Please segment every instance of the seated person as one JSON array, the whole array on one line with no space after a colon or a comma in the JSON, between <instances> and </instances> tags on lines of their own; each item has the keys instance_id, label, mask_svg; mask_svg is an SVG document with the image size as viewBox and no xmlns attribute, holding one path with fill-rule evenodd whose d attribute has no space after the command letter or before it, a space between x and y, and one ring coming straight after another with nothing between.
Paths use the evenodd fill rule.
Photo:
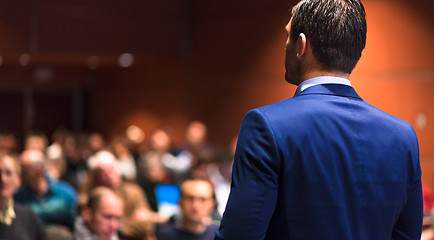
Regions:
<instances>
[{"instance_id":1,"label":"seated person","mask_svg":"<svg viewBox=\"0 0 434 240\"><path fill-rule=\"evenodd\" d=\"M16 159L8 155L0 154L0 239L15 240L45 240L46 238L42 222L40 220L31 210L24 206L14 203L13 199L13 195L20 185L20 181L19 177L20 171L20 166Z\"/></svg>"},{"instance_id":2,"label":"seated person","mask_svg":"<svg viewBox=\"0 0 434 240\"><path fill-rule=\"evenodd\" d=\"M172 223L160 226L157 231L157 240L170 240L174 239L181 240L213 240L218 226L211 223L211 213L216 203L215 199L215 195L212 184L205 180L193 179L184 181L181 186L181 196L179 200L179 204L181 211L181 218Z\"/></svg>"},{"instance_id":3,"label":"seated person","mask_svg":"<svg viewBox=\"0 0 434 240\"><path fill-rule=\"evenodd\" d=\"M81 216L77 217L75 224L74 237L75 240L118 240L118 231L120 219L123 211L123 204L121 198L112 190L106 187L96 187L89 193L87 204L81 210Z\"/></svg>"},{"instance_id":4,"label":"seated person","mask_svg":"<svg viewBox=\"0 0 434 240\"><path fill-rule=\"evenodd\" d=\"M21 159L22 173L21 172L22 185L14 197L15 202L28 206L40 217L46 228L55 231L68 231L70 232L73 228L76 214L77 198L75 190L68 184L64 182L54 180L46 175L44 167L45 157L42 151L35 149L25 150L21 155Z\"/></svg>"},{"instance_id":5,"label":"seated person","mask_svg":"<svg viewBox=\"0 0 434 240\"><path fill-rule=\"evenodd\" d=\"M143 191L137 184L129 182L123 182L120 174L117 168L117 161L114 155L108 151L99 151L90 157L88 161L90 171L89 176L89 189L93 189L94 187L103 186L110 188L120 195L124 203L123 214L121 218L120 239L136 240L148 240L155 239L154 228L155 223L159 223L167 220L151 210L149 204ZM87 197L82 196L82 200Z\"/></svg>"}]
</instances>

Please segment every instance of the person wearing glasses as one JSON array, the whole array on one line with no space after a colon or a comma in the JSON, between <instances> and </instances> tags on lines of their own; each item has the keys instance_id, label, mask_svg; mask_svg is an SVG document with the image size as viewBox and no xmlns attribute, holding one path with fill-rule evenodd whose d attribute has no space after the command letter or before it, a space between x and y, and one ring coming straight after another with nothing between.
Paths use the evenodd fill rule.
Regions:
<instances>
[{"instance_id":1,"label":"person wearing glasses","mask_svg":"<svg viewBox=\"0 0 434 240\"><path fill-rule=\"evenodd\" d=\"M169 240L173 239L182 240L210 240L214 239L216 230L219 227L211 222L211 215L216 203L214 190L212 184L206 180L196 179L190 179L185 181L181 185L181 195L179 199L179 205L181 212L181 217L173 222L159 227L157 231L157 240Z\"/></svg>"}]
</instances>

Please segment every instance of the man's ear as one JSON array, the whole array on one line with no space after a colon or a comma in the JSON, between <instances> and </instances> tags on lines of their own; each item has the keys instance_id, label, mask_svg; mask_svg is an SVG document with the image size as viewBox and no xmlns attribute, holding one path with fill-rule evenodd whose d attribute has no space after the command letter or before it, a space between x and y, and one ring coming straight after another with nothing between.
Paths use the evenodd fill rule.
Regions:
<instances>
[{"instance_id":1,"label":"man's ear","mask_svg":"<svg viewBox=\"0 0 434 240\"><path fill-rule=\"evenodd\" d=\"M300 33L297 40L296 45L296 55L299 60L305 55L308 42L307 41L306 35L304 33Z\"/></svg>"},{"instance_id":2,"label":"man's ear","mask_svg":"<svg viewBox=\"0 0 434 240\"><path fill-rule=\"evenodd\" d=\"M83 218L85 221L85 222L89 223L91 220L92 216L92 212L90 208L89 207L85 207L81 210L81 214Z\"/></svg>"}]
</instances>

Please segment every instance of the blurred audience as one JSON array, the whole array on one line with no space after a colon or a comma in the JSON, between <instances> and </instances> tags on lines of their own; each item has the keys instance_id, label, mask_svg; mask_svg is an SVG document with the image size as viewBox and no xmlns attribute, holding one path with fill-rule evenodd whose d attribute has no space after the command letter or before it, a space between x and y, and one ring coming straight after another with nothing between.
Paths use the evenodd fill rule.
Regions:
<instances>
[{"instance_id":1,"label":"blurred audience","mask_svg":"<svg viewBox=\"0 0 434 240\"><path fill-rule=\"evenodd\" d=\"M142 129L134 125L129 126L124 132L106 141L102 134L95 132L90 133L74 132L61 128L55 130L50 139L39 131L31 131L25 136L21 151L14 136L7 132L0 133L0 152L14 154L19 158L16 172L17 182L9 180L3 172L3 159L0 159L1 193L9 191L11 196L15 192L13 201L0 205L0 223L0 240L5 234L1 229L14 229L16 223L26 229L25 225L34 220L40 222L28 225L35 231L40 231L40 238L29 239L66 240L74 239L127 240L156 240L156 226L162 226L159 232L163 236L174 234L172 239L184 239L180 236L196 236L188 239L209 239L220 219L227 200L226 190L230 184L230 177L233 155L226 145L223 151L215 151L215 147L207 142L207 127L203 122L193 121L186 127L184 143L175 145L169 133L165 129L159 128L152 131L148 139ZM24 212L30 217L24 220L18 216ZM11 230L9 234L25 234L16 232ZM182 197L179 196L182 183ZM15 214L9 214L13 209Z\"/></svg>"},{"instance_id":2,"label":"blurred audience","mask_svg":"<svg viewBox=\"0 0 434 240\"><path fill-rule=\"evenodd\" d=\"M84 138L85 144L84 148L82 149L81 150L81 154L83 159L87 159L94 154L99 151L103 150L107 148L106 143L106 141L103 135L97 132L92 132Z\"/></svg>"},{"instance_id":3,"label":"blurred audience","mask_svg":"<svg viewBox=\"0 0 434 240\"><path fill-rule=\"evenodd\" d=\"M238 136L236 136L230 141L229 146L218 152L220 153L216 155L216 160L214 164L208 164L206 171L210 179L214 186L216 194L217 206L217 212L220 217L223 215L230 192L231 179L232 173L232 168L236 147Z\"/></svg>"},{"instance_id":4,"label":"blurred audience","mask_svg":"<svg viewBox=\"0 0 434 240\"><path fill-rule=\"evenodd\" d=\"M166 221L166 219L162 218L159 214L151 210L142 189L137 184L130 182L123 182L117 167L117 161L114 155L108 151L101 151L97 152L89 158L88 163L90 171L89 178L89 189L99 186L104 186L112 189L120 195L124 203L123 214L121 218L121 226L120 231L121 239L135 239L146 240L155 239L154 234L154 224Z\"/></svg>"},{"instance_id":5,"label":"blurred audience","mask_svg":"<svg viewBox=\"0 0 434 240\"><path fill-rule=\"evenodd\" d=\"M163 225L158 228L157 235L158 240L171 240L175 239L182 240L213 240L218 226L213 224L211 220L211 213L216 203L215 200L215 196L212 184L205 180L194 179L190 180L186 180L181 186L181 196L179 200L179 204L181 211L181 216L173 222Z\"/></svg>"},{"instance_id":6,"label":"blurred audience","mask_svg":"<svg viewBox=\"0 0 434 240\"><path fill-rule=\"evenodd\" d=\"M77 200L77 195L73 188L67 183L55 180L46 175L44 167L45 161L45 154L38 148L30 148L22 152L20 159L22 170L21 175L22 185L14 196L14 200L18 203L28 206L37 214L44 223L45 227L49 227L54 230L55 225L61 231L65 230L71 231L73 228L76 212Z\"/></svg>"},{"instance_id":7,"label":"blurred audience","mask_svg":"<svg viewBox=\"0 0 434 240\"><path fill-rule=\"evenodd\" d=\"M44 229L41 221L30 209L14 202L13 195L20 185L20 167L18 161L12 156L1 153L0 156L0 239L13 240L45 240L46 238Z\"/></svg>"},{"instance_id":8,"label":"blurred audience","mask_svg":"<svg viewBox=\"0 0 434 240\"><path fill-rule=\"evenodd\" d=\"M34 130L26 134L24 145L24 150L28 150L30 149L42 151L45 154L48 143L48 139L47 139L46 135L39 131Z\"/></svg>"},{"instance_id":9,"label":"blurred audience","mask_svg":"<svg viewBox=\"0 0 434 240\"><path fill-rule=\"evenodd\" d=\"M66 134L66 130L59 128L54 131L52 135L52 141L50 145L46 149L46 156L47 160L45 165L46 171L49 176L54 179L59 180L61 176L63 176L66 170L66 164L63 151L63 144Z\"/></svg>"},{"instance_id":10,"label":"blurred audience","mask_svg":"<svg viewBox=\"0 0 434 240\"><path fill-rule=\"evenodd\" d=\"M170 136L163 129L157 129L152 133L150 137L148 150L142 154L138 163L138 184L141 186L145 193L151 208L154 211L159 211L156 194L156 187L161 184L168 184L175 178L169 174L171 169L173 174L180 173L186 170L173 169L163 164L166 162L175 162L176 158L170 153L171 141Z\"/></svg>"},{"instance_id":11,"label":"blurred audience","mask_svg":"<svg viewBox=\"0 0 434 240\"><path fill-rule=\"evenodd\" d=\"M214 149L212 145L207 142L207 132L208 134L207 126L203 122L197 121L193 121L189 123L186 129L185 142L178 147L176 151L176 155L179 161L186 165L190 172L196 168L200 168L201 165L209 163L214 160Z\"/></svg>"},{"instance_id":12,"label":"blurred audience","mask_svg":"<svg viewBox=\"0 0 434 240\"><path fill-rule=\"evenodd\" d=\"M111 145L114 153L116 155L118 168L120 173L123 180L135 182L137 175L136 164L133 156L127 146L127 139L122 137L123 136L118 136L111 141Z\"/></svg>"},{"instance_id":13,"label":"blurred audience","mask_svg":"<svg viewBox=\"0 0 434 240\"><path fill-rule=\"evenodd\" d=\"M77 192L83 191L82 187L84 187L88 180L88 172L86 159L83 152L89 152L85 150L87 145L87 135L83 134L75 134L68 132L65 135L63 145L63 153L66 163L66 169L61 179L67 182L72 185Z\"/></svg>"},{"instance_id":14,"label":"blurred audience","mask_svg":"<svg viewBox=\"0 0 434 240\"><path fill-rule=\"evenodd\" d=\"M2 131L1 133L0 131L0 151L4 153L12 155L16 155L17 153L17 139L14 134L11 133L6 131Z\"/></svg>"},{"instance_id":15,"label":"blurred audience","mask_svg":"<svg viewBox=\"0 0 434 240\"><path fill-rule=\"evenodd\" d=\"M74 240L118 240L118 232L120 220L123 210L123 204L122 200L112 189L105 187L95 187L89 194L87 203L81 210L81 215L75 220Z\"/></svg>"},{"instance_id":16,"label":"blurred audience","mask_svg":"<svg viewBox=\"0 0 434 240\"><path fill-rule=\"evenodd\" d=\"M422 233L421 240L433 240L434 238L434 220L433 222L434 216L434 195L431 189L423 182L422 182L423 204L423 210L424 214L423 221L423 229Z\"/></svg>"}]
</instances>

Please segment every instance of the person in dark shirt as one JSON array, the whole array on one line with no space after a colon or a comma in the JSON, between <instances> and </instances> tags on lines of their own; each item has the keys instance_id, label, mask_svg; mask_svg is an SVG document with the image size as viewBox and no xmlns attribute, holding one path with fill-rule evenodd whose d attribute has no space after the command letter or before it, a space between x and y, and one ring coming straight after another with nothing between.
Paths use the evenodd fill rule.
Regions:
<instances>
[{"instance_id":1,"label":"person in dark shirt","mask_svg":"<svg viewBox=\"0 0 434 240\"><path fill-rule=\"evenodd\" d=\"M211 213L216 203L213 187L210 182L203 180L194 179L190 180L187 180L181 184L181 196L179 200L179 204L182 216L181 218L172 223L160 226L157 231L157 240L169 240L173 239L182 240L210 240L214 239L215 233L218 227L218 226L211 223Z\"/></svg>"},{"instance_id":2,"label":"person in dark shirt","mask_svg":"<svg viewBox=\"0 0 434 240\"><path fill-rule=\"evenodd\" d=\"M14 203L13 198L13 194L20 185L20 166L13 157L5 154L0 154L0 240L46 240L46 237L42 223L40 220L31 210L24 206Z\"/></svg>"}]
</instances>

